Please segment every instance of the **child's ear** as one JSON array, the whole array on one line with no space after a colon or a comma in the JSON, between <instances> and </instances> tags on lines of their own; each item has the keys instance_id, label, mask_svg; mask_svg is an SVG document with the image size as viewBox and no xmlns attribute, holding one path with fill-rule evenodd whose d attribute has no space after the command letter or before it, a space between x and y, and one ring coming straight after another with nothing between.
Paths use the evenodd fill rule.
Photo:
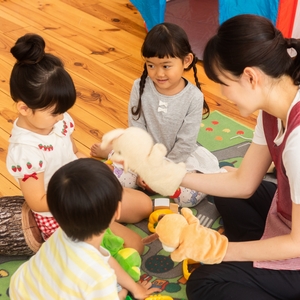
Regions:
<instances>
[{"instance_id":1,"label":"child's ear","mask_svg":"<svg viewBox=\"0 0 300 300\"><path fill-rule=\"evenodd\" d=\"M188 68L191 64L193 62L194 56L192 53L189 53L189 54L185 56L184 61L184 69Z\"/></svg>"},{"instance_id":2,"label":"child's ear","mask_svg":"<svg viewBox=\"0 0 300 300\"><path fill-rule=\"evenodd\" d=\"M119 201L117 209L115 213L115 217L114 215L115 220L119 220L119 219L121 215L121 201Z\"/></svg>"},{"instance_id":3,"label":"child's ear","mask_svg":"<svg viewBox=\"0 0 300 300\"><path fill-rule=\"evenodd\" d=\"M18 111L21 115L26 116L32 111L23 101L18 101L16 105Z\"/></svg>"}]
</instances>

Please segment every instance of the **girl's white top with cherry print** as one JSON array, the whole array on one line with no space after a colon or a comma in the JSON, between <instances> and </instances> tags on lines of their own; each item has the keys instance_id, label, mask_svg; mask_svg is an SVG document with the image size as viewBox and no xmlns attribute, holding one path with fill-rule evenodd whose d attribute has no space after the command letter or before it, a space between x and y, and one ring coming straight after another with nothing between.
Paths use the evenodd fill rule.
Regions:
<instances>
[{"instance_id":1,"label":"girl's white top with cherry print","mask_svg":"<svg viewBox=\"0 0 300 300\"><path fill-rule=\"evenodd\" d=\"M30 177L35 178L38 173L44 173L44 185L46 191L50 179L55 172L57 170L62 166L78 158L74 153L72 141L70 137L74 129L74 121L68 113L64 113L64 118L55 124L52 131L47 135L41 135L17 126L17 120L14 122L9 143L6 165L9 172L17 181L19 184L19 179L25 181ZM51 216L51 214L47 212L47 216Z\"/></svg>"}]
</instances>

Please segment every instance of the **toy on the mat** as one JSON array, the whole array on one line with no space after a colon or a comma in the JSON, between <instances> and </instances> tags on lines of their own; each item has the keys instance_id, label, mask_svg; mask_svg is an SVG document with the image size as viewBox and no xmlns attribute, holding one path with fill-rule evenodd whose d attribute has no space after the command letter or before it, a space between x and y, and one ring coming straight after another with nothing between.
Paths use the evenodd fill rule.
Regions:
<instances>
[{"instance_id":1,"label":"toy on the mat","mask_svg":"<svg viewBox=\"0 0 300 300\"><path fill-rule=\"evenodd\" d=\"M140 266L141 268L141 258L139 254L135 249L131 248L124 248L120 250L119 250L117 254L114 257L119 263L124 270L128 273L133 280L137 282L140 278L141 274Z\"/></svg>"},{"instance_id":2,"label":"toy on the mat","mask_svg":"<svg viewBox=\"0 0 300 300\"><path fill-rule=\"evenodd\" d=\"M0 255L28 255L30 256L36 253L42 244L43 240L41 233L37 225L32 212L25 201L23 196L5 196L7 197L0 197Z\"/></svg>"},{"instance_id":3,"label":"toy on the mat","mask_svg":"<svg viewBox=\"0 0 300 300\"><path fill-rule=\"evenodd\" d=\"M173 300L173 298L169 296L165 295L158 294L154 294L149 296L144 300Z\"/></svg>"},{"instance_id":4,"label":"toy on the mat","mask_svg":"<svg viewBox=\"0 0 300 300\"><path fill-rule=\"evenodd\" d=\"M153 211L150 215L148 221L148 230L152 233L154 233L159 220L166 214L174 213L178 213L179 206L175 203L171 203L169 198L155 198L153 201Z\"/></svg>"},{"instance_id":5,"label":"toy on the mat","mask_svg":"<svg viewBox=\"0 0 300 300\"><path fill-rule=\"evenodd\" d=\"M191 274L194 270L195 269L201 265L202 264L191 259L186 259L184 260L183 261L182 267L183 273L183 275L186 280L188 280Z\"/></svg>"},{"instance_id":6,"label":"toy on the mat","mask_svg":"<svg viewBox=\"0 0 300 300\"><path fill-rule=\"evenodd\" d=\"M220 235L217 231L200 225L199 220L195 217L190 209L186 208L181 208L181 214L167 214L159 221L156 227L155 232L162 243L163 247L167 252L171 252L171 258L173 261L180 262L186 259L189 259L206 264L213 264L220 263L223 259L226 253L228 244L228 240L224 235Z\"/></svg>"},{"instance_id":7,"label":"toy on the mat","mask_svg":"<svg viewBox=\"0 0 300 300\"><path fill-rule=\"evenodd\" d=\"M179 163L177 164L165 158L167 152L166 147L162 144L158 143L154 144L152 137L143 129L135 127L130 127L126 129L115 129L105 134L102 139L101 148L105 150L108 146L112 146L114 152L110 159L115 162L123 165L125 173L130 169L130 170L138 174L152 190L162 195L169 196L174 194L180 185L182 180L186 173L185 163Z\"/></svg>"},{"instance_id":8,"label":"toy on the mat","mask_svg":"<svg viewBox=\"0 0 300 300\"><path fill-rule=\"evenodd\" d=\"M120 237L113 234L110 229L107 229L104 234L103 239L101 245L109 251L112 256L116 259L121 266L131 277L135 281L139 281L141 273L140 269L141 265L141 258L139 254L135 249L131 248L123 248L124 240Z\"/></svg>"},{"instance_id":9,"label":"toy on the mat","mask_svg":"<svg viewBox=\"0 0 300 300\"><path fill-rule=\"evenodd\" d=\"M156 232L155 231L155 229L158 223L163 216L167 214L171 214L174 213L173 211L167 208L163 209L159 209L152 212L149 217L148 228L148 230L152 233Z\"/></svg>"},{"instance_id":10,"label":"toy on the mat","mask_svg":"<svg viewBox=\"0 0 300 300\"><path fill-rule=\"evenodd\" d=\"M151 233L155 233L155 230L157 225L162 218L167 214L177 213L178 215L178 210L175 212L168 208L161 208L163 209L158 209L153 211L149 216L148 229ZM187 280L194 269L201 265L200 264L200 263L195 261L191 259L184 259L183 262L182 267L184 278ZM157 234L153 234L143 239L144 244L146 244L150 243L155 240L159 238Z\"/></svg>"}]
</instances>

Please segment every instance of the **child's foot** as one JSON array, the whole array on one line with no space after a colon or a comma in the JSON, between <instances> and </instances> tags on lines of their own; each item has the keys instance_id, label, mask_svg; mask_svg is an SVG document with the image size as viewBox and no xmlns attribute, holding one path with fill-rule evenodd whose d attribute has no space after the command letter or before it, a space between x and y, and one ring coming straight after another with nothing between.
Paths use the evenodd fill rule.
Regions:
<instances>
[{"instance_id":1,"label":"child's foot","mask_svg":"<svg viewBox=\"0 0 300 300\"><path fill-rule=\"evenodd\" d=\"M96 143L92 145L90 151L91 149L90 154L91 156L99 158L102 158L102 153L103 151L100 146L102 144L100 143Z\"/></svg>"}]
</instances>

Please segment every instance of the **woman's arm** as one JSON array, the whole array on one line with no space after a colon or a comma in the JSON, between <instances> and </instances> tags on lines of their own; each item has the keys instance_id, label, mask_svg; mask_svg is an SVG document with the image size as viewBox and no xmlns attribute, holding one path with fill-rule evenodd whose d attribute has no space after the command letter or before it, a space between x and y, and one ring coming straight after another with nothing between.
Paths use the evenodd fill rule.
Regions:
<instances>
[{"instance_id":1,"label":"woman's arm","mask_svg":"<svg viewBox=\"0 0 300 300\"><path fill-rule=\"evenodd\" d=\"M271 157L267 145L260 145L252 143L244 157L240 167L234 172L211 174L190 173L185 176L181 184L182 186L208 194L216 196L244 198L249 198L255 191L259 185L271 163Z\"/></svg>"},{"instance_id":2,"label":"woman's arm","mask_svg":"<svg viewBox=\"0 0 300 300\"><path fill-rule=\"evenodd\" d=\"M239 169L234 172L223 173L219 174L187 174L184 179L182 185L194 189L213 195L227 197L247 198L253 194L263 177L271 162L271 158L267 146L260 145L252 143L245 156ZM293 204L292 209L292 229L290 234L275 237L270 239L244 242L229 242L226 254L223 261L252 261L279 260L300 257L300 204Z\"/></svg>"},{"instance_id":3,"label":"woman's arm","mask_svg":"<svg viewBox=\"0 0 300 300\"><path fill-rule=\"evenodd\" d=\"M293 258L300 257L300 204L292 204L292 225L291 234L279 236L263 240L244 242L229 242L226 254L223 260L226 261L258 261L281 260Z\"/></svg>"}]
</instances>

